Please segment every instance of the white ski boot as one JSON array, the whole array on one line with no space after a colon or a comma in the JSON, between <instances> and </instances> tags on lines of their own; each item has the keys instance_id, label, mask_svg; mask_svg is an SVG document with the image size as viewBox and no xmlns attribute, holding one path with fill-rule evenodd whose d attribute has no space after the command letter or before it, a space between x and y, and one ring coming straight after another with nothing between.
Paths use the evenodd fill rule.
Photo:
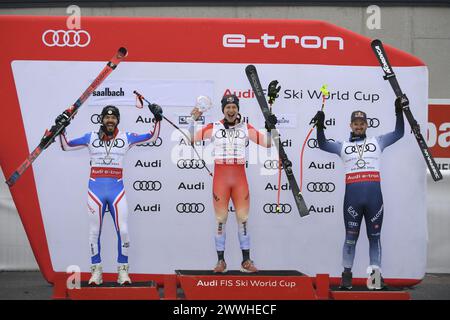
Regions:
<instances>
[{"instance_id":1,"label":"white ski boot","mask_svg":"<svg viewBox=\"0 0 450 320\"><path fill-rule=\"evenodd\" d=\"M100 285L103 283L102 274L102 268L101 264L95 264L91 265L91 277L88 283L90 285Z\"/></svg>"},{"instance_id":2,"label":"white ski boot","mask_svg":"<svg viewBox=\"0 0 450 320\"><path fill-rule=\"evenodd\" d=\"M127 284L131 284L132 283L128 273L129 268L128 264L122 264L118 266L118 278L117 282L121 285Z\"/></svg>"}]
</instances>

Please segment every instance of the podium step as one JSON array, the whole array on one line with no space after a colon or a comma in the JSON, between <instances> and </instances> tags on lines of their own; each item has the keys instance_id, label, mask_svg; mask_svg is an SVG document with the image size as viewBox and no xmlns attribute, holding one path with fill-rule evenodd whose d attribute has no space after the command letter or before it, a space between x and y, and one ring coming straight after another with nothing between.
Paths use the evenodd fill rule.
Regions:
<instances>
[{"instance_id":1,"label":"podium step","mask_svg":"<svg viewBox=\"0 0 450 320\"><path fill-rule=\"evenodd\" d=\"M311 278L296 270L263 270L252 274L245 273L235 270L229 271L224 274L216 274L209 270L176 270L177 277L185 294L186 300L295 300L313 300L317 299Z\"/></svg>"},{"instance_id":2,"label":"podium step","mask_svg":"<svg viewBox=\"0 0 450 320\"><path fill-rule=\"evenodd\" d=\"M332 299L337 300L410 300L411 298L409 293L405 291L401 288L395 288L389 287L383 290L376 290L376 291L368 289L366 286L355 286L350 290L340 290L338 286L333 286L329 289L331 290L330 295Z\"/></svg>"},{"instance_id":3,"label":"podium step","mask_svg":"<svg viewBox=\"0 0 450 320\"><path fill-rule=\"evenodd\" d=\"M73 289L67 290L68 298L74 300L159 300L160 298L156 284L152 281L148 282L136 282L129 285L120 285L116 282L105 282L98 286L89 285L88 282L81 282L81 289Z\"/></svg>"}]
</instances>

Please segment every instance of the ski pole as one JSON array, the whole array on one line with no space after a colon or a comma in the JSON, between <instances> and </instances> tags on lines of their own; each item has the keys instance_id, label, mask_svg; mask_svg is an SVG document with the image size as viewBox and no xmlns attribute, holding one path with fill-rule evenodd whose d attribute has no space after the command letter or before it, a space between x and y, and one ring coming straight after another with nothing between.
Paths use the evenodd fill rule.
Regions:
<instances>
[{"instance_id":1,"label":"ski pole","mask_svg":"<svg viewBox=\"0 0 450 320\"><path fill-rule=\"evenodd\" d=\"M303 181L303 158L305 146L310 136L311 135L316 124L314 124L312 128L309 131L303 143L300 156L300 181L299 179L300 187L300 192L302 191ZM322 94L322 102L321 111L325 110L324 109L325 103L325 99L329 96L329 92L327 88L327 85L323 85L320 89L320 90Z\"/></svg>"},{"instance_id":2,"label":"ski pole","mask_svg":"<svg viewBox=\"0 0 450 320\"><path fill-rule=\"evenodd\" d=\"M195 152L197 156L202 162L205 168L210 176L213 177L213 175L206 165L205 161L202 158L194 146L193 143L190 138L176 125L173 122L163 115L162 114L162 118L165 120L180 132L181 132L191 146ZM141 94L135 90L133 92L137 97L138 100L143 107L143 101L144 101L150 105L151 103Z\"/></svg>"}]
</instances>

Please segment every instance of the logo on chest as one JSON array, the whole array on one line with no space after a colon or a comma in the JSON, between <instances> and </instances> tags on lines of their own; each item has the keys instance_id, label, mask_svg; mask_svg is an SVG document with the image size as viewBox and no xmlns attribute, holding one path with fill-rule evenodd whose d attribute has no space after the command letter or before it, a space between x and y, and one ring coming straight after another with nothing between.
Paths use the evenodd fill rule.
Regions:
<instances>
[{"instance_id":1,"label":"logo on chest","mask_svg":"<svg viewBox=\"0 0 450 320\"><path fill-rule=\"evenodd\" d=\"M92 146L95 148L104 148L102 147L111 148L124 148L125 146L125 142L123 139L119 138L116 139L108 141L103 141L99 139L97 139L92 142Z\"/></svg>"}]
</instances>

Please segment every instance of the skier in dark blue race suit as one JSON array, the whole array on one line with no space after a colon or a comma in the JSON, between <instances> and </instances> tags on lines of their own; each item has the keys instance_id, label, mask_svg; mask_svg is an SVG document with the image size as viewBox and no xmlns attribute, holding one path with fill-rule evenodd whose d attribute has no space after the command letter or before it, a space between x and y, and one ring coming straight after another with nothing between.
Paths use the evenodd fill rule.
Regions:
<instances>
[{"instance_id":1,"label":"skier in dark blue race suit","mask_svg":"<svg viewBox=\"0 0 450 320\"><path fill-rule=\"evenodd\" d=\"M380 237L383 218L383 201L380 183L380 158L383 150L401 138L404 133L404 123L402 107L408 104L408 99L404 96L395 100L396 125L393 132L374 137L366 137L366 131L368 126L366 113L359 111L354 111L351 116L350 127L352 131L348 141L340 142L328 142L324 133L324 124L325 114L320 110L313 119L317 127L317 137L320 149L340 156L344 163L346 174L346 186L343 210L346 234L343 250L342 264L344 268L341 281L341 289L352 289L352 270L355 254L355 250L363 217L365 221L369 245L370 265L368 271L371 275L377 271L381 276L381 254L382 256ZM373 289L384 289L384 282L381 277L380 285Z\"/></svg>"}]
</instances>

